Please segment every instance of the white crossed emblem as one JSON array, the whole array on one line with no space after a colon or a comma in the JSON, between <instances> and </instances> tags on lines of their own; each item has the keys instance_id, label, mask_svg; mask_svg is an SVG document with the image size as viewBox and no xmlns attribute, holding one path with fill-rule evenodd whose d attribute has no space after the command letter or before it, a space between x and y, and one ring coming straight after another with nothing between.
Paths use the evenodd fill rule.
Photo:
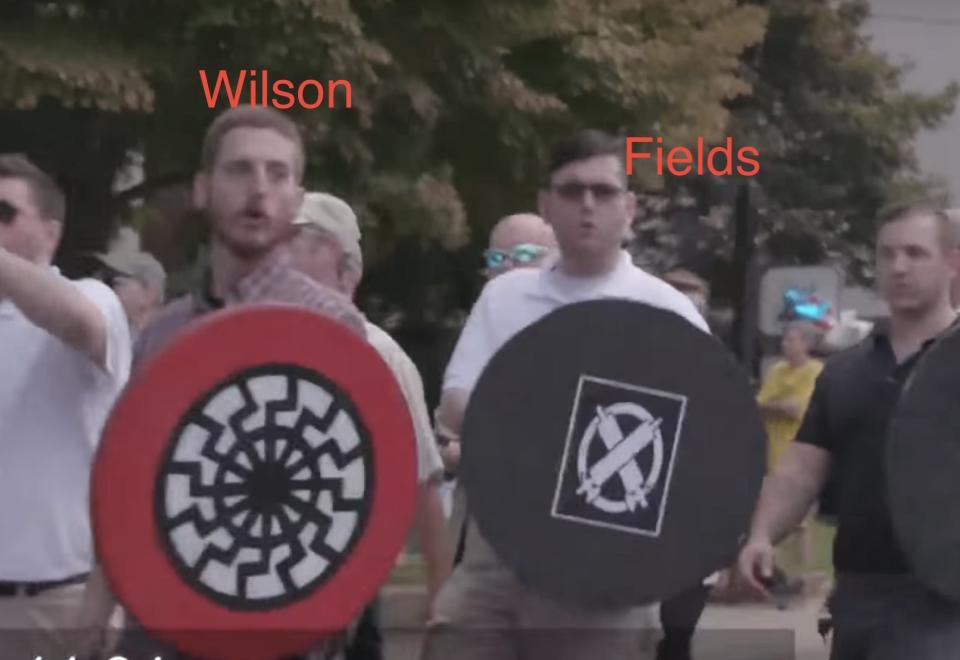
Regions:
<instances>
[{"instance_id":1,"label":"white crossed emblem","mask_svg":"<svg viewBox=\"0 0 960 660\"><path fill-rule=\"evenodd\" d=\"M643 509L648 507L647 496L659 480L662 471L664 454L663 440L660 429L661 419L656 419L643 407L635 403L623 402L604 407L597 406L596 414L586 429L580 441L577 459L577 472L580 484L576 494L586 496L586 501L595 507L609 513L635 512L638 503ZM618 476L624 486L625 494L623 500L611 500L602 495L602 488L613 476ZM597 436L603 443L607 453L592 465L588 465L588 452ZM638 454L650 447L654 453L649 475L645 475L637 461ZM618 416L631 417L640 421L639 425L625 438L617 420Z\"/></svg>"}]
</instances>

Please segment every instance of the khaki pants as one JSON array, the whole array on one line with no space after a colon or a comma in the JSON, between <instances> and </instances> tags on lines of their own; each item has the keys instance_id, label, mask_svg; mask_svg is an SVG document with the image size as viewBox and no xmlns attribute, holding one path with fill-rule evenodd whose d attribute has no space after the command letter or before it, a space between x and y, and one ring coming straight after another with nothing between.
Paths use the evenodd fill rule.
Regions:
<instances>
[{"instance_id":1,"label":"khaki pants","mask_svg":"<svg viewBox=\"0 0 960 660\"><path fill-rule=\"evenodd\" d=\"M36 658L64 660L79 652L77 646L81 632L76 628L79 610L84 592L84 584L76 584L48 590L32 596L0 596L0 658L7 660L32 660Z\"/></svg>"},{"instance_id":2,"label":"khaki pants","mask_svg":"<svg viewBox=\"0 0 960 660\"><path fill-rule=\"evenodd\" d=\"M500 561L472 523L468 527L466 549L463 560L438 595L433 619L428 627L423 654L424 660L639 660L653 657L658 631L655 606L612 611L599 611L576 608L549 600L524 587Z\"/></svg>"}]
</instances>

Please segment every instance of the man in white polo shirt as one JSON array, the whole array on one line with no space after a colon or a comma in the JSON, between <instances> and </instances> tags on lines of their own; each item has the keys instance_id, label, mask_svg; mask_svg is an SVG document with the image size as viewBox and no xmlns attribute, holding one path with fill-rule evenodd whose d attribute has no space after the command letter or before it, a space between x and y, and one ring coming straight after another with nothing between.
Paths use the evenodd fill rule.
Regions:
<instances>
[{"instance_id":1,"label":"man in white polo shirt","mask_svg":"<svg viewBox=\"0 0 960 660\"><path fill-rule=\"evenodd\" d=\"M517 269L489 281L471 312L446 371L439 414L459 433L469 396L486 364L511 336L560 306L589 299L610 298L631 299L673 311L706 332L708 327L689 299L668 284L636 267L622 246L635 213L636 198L627 188L622 142L596 131L584 131L557 145L539 201L541 215L554 229L560 254L541 269ZM558 604L524 587L500 561L473 521L469 522L463 558L438 597L424 656L430 660L455 657L459 660L591 660L598 657L630 660L652 652L656 609L651 607L599 612Z\"/></svg>"},{"instance_id":2,"label":"man in white polo shirt","mask_svg":"<svg viewBox=\"0 0 960 660\"><path fill-rule=\"evenodd\" d=\"M93 558L88 505L89 477L101 430L115 399L127 379L131 358L130 336L124 311L116 295L105 284L93 280L69 281L50 265L62 234L65 212L64 196L52 180L22 155L0 155L0 408L0 631L0 658L70 657L63 633L74 621Z\"/></svg>"}]
</instances>

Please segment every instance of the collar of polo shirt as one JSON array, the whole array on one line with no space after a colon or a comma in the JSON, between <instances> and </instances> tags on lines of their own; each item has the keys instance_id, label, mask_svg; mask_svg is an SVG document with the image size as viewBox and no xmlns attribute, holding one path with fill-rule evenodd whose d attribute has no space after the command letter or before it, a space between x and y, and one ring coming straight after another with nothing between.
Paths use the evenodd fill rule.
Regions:
<instances>
[{"instance_id":1,"label":"collar of polo shirt","mask_svg":"<svg viewBox=\"0 0 960 660\"><path fill-rule=\"evenodd\" d=\"M540 283L536 290L530 291L527 295L556 302L564 303L570 300L570 292L563 289L558 280L558 272L561 256L557 254L550 257L545 261L538 274ZM601 289L600 293L609 297L615 297L619 295L617 290L620 285L631 272L634 265L631 255L627 251L622 250L616 266L613 270L603 275L579 278L574 276L565 276L575 280L581 280L585 283L592 282L596 283Z\"/></svg>"}]
</instances>

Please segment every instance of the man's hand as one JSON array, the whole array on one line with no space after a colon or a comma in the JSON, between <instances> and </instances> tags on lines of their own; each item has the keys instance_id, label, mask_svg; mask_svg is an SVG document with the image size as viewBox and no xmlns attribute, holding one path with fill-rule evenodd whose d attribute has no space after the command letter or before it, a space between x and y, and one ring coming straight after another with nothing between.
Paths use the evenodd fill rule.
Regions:
<instances>
[{"instance_id":1,"label":"man's hand","mask_svg":"<svg viewBox=\"0 0 960 660\"><path fill-rule=\"evenodd\" d=\"M459 439L470 393L464 389L453 388L442 391L440 402L435 413L435 421L438 431L438 435L452 439Z\"/></svg>"},{"instance_id":2,"label":"man's hand","mask_svg":"<svg viewBox=\"0 0 960 660\"><path fill-rule=\"evenodd\" d=\"M459 389L443 390L440 403L435 413L436 436L444 441L440 446L439 450L446 472L455 473L459 465L461 454L460 433L469 396L467 391Z\"/></svg>"},{"instance_id":3,"label":"man's hand","mask_svg":"<svg viewBox=\"0 0 960 660\"><path fill-rule=\"evenodd\" d=\"M738 577L744 581L753 591L764 598L770 600L771 596L766 586L773 577L774 561L774 548L769 539L758 535L751 537L740 553L738 560Z\"/></svg>"},{"instance_id":4,"label":"man's hand","mask_svg":"<svg viewBox=\"0 0 960 660\"><path fill-rule=\"evenodd\" d=\"M449 473L455 473L459 465L461 454L461 446L459 440L450 440L445 444L439 447L439 451L445 470Z\"/></svg>"},{"instance_id":5,"label":"man's hand","mask_svg":"<svg viewBox=\"0 0 960 660\"><path fill-rule=\"evenodd\" d=\"M760 405L761 411L771 414L792 418L801 418L803 411L803 407L798 403L788 400L775 400Z\"/></svg>"},{"instance_id":6,"label":"man's hand","mask_svg":"<svg viewBox=\"0 0 960 660\"><path fill-rule=\"evenodd\" d=\"M75 651L78 658L92 658L107 657L119 641L120 631L111 628L112 620L118 608L118 603L109 589L101 568L96 566L87 581L81 603L75 614L74 627L81 631L82 638L78 640Z\"/></svg>"},{"instance_id":7,"label":"man's hand","mask_svg":"<svg viewBox=\"0 0 960 660\"><path fill-rule=\"evenodd\" d=\"M738 574L751 589L767 598L771 597L767 587L774 574L774 544L779 542L804 519L822 488L830 468L832 457L825 449L807 443L792 442L773 473L766 477L753 519L751 534L738 559Z\"/></svg>"},{"instance_id":8,"label":"man's hand","mask_svg":"<svg viewBox=\"0 0 960 660\"><path fill-rule=\"evenodd\" d=\"M803 406L797 402L791 401L783 401L780 405L782 414L793 419L798 419L802 417L803 413Z\"/></svg>"}]
</instances>

